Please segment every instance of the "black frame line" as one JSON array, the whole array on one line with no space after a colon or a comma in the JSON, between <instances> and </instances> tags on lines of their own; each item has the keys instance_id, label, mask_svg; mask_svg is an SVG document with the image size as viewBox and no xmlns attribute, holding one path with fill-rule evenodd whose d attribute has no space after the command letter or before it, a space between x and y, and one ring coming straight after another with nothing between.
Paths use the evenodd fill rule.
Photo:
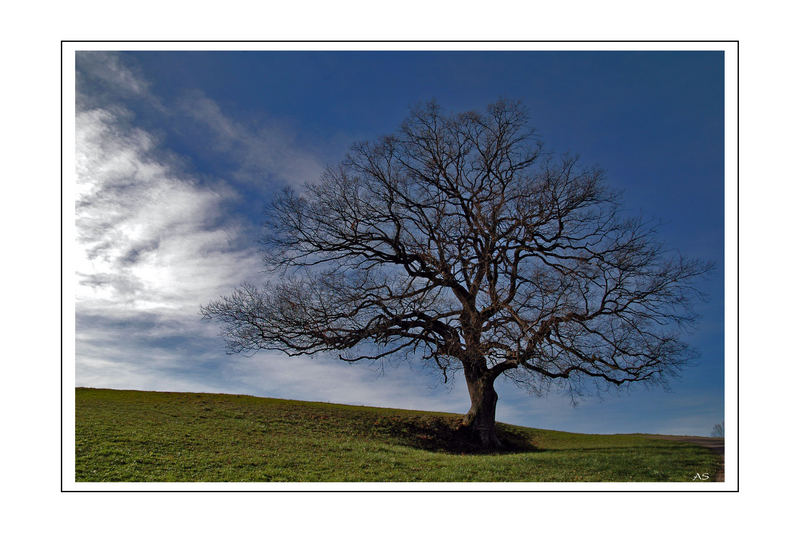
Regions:
<instances>
[{"instance_id":1,"label":"black frame line","mask_svg":"<svg viewBox=\"0 0 800 533\"><path fill-rule=\"evenodd\" d=\"M739 39L673 40L84 40L62 39L60 43L60 84L61 107L60 128L61 189L60 224L61 239L60 252L61 281L60 310L61 317L60 401L61 436L60 457L60 493L277 493L542 493L739 493L739 469L740 465L739 436L739 298L739 173L740 164L739 149L739 113L740 109L739 92L740 83L739 66ZM441 490L425 489L416 490L316 489L285 490L279 489L243 489L239 490L201 489L178 489L174 490L158 489L125 489L121 490L103 489L64 489L64 438L63 402L64 386L63 380L64 374L64 236L63 232L64 172L64 43L603 43L607 44L620 43L736 43L736 149L736 303L736 333L737 433L736 437L737 445L736 459L737 471L735 490L645 490L623 489L597 490L514 489Z\"/></svg>"}]
</instances>

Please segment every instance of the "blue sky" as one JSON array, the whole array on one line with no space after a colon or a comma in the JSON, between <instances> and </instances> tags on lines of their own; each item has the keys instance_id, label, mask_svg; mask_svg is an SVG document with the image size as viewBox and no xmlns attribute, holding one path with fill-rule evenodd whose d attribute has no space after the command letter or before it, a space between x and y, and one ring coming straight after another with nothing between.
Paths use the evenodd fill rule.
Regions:
<instances>
[{"instance_id":1,"label":"blue sky","mask_svg":"<svg viewBox=\"0 0 800 533\"><path fill-rule=\"evenodd\" d=\"M352 143L392 132L416 103L434 98L452 112L482 108L501 97L522 101L531 111L532 121L550 151L579 153L583 161L606 168L609 185L624 190L627 210L662 222L660 238L672 249L717 263L717 269L701 284L709 300L697 306L702 318L688 338L702 356L668 391L642 387L617 395L580 398L576 406L556 391L540 398L499 381L498 420L522 425L592 433L639 432L706 435L723 417L723 54L717 52L78 52L76 58L76 247L76 384L80 386L241 393L297 399L463 412L469 407L466 386L457 379L446 385L412 359L353 365L325 358L289 358L265 352L249 357L227 356L215 325L200 320L199 306L260 275L258 240L263 207L275 190L315 179L326 165L338 162Z\"/></svg>"}]
</instances>

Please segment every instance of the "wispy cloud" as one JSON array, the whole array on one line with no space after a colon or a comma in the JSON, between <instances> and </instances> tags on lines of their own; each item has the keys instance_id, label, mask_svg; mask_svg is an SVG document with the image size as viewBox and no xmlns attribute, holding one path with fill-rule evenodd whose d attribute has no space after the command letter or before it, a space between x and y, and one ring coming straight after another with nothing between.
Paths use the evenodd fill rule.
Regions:
<instances>
[{"instance_id":1,"label":"wispy cloud","mask_svg":"<svg viewBox=\"0 0 800 533\"><path fill-rule=\"evenodd\" d=\"M142 102L162 113L168 112L166 108L151 90L151 85L141 74L135 63L126 59L123 55L117 53L101 51L82 51L76 53L76 106L78 110L95 109L99 107L111 107L119 105L122 100Z\"/></svg>"},{"instance_id":2,"label":"wispy cloud","mask_svg":"<svg viewBox=\"0 0 800 533\"><path fill-rule=\"evenodd\" d=\"M123 63L119 54L101 51L87 51L76 54L76 64L79 83L105 83L113 92L142 96L149 95L149 83L132 70L131 66ZM78 96L85 96L85 91L79 91Z\"/></svg>"},{"instance_id":3,"label":"wispy cloud","mask_svg":"<svg viewBox=\"0 0 800 533\"><path fill-rule=\"evenodd\" d=\"M438 376L426 372L419 363L403 362L386 366L375 364L348 364L333 358L289 358L277 353L263 353L256 357L235 359L232 368L248 368L251 372L237 371L244 389L254 393L269 396L279 393L308 400L411 409L464 412L469 408L468 395L465 385L459 380L449 386L443 387Z\"/></svg>"},{"instance_id":4,"label":"wispy cloud","mask_svg":"<svg viewBox=\"0 0 800 533\"><path fill-rule=\"evenodd\" d=\"M250 185L300 185L307 182L313 182L319 177L324 167L314 156L298 147L291 129L267 118L254 122L236 121L224 112L217 103L199 91L194 91L183 97L177 109L183 113L202 129L208 140L208 147L219 155L235 162L236 168L230 176L240 182Z\"/></svg>"}]
</instances>

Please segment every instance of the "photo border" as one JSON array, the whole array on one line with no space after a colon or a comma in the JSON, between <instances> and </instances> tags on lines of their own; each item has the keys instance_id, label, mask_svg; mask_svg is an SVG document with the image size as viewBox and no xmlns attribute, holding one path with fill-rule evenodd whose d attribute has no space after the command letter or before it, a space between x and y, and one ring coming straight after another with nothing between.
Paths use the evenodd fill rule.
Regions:
<instances>
[{"instance_id":1,"label":"photo border","mask_svg":"<svg viewBox=\"0 0 800 533\"><path fill-rule=\"evenodd\" d=\"M739 123L739 40L61 40L61 251L61 492L213 492L348 493L407 492L420 493L443 492L454 493L477 492L519 493L538 492L739 492ZM75 476L75 324L74 271L71 267L71 246L65 250L64 242L74 243L74 221L75 71L74 53L78 50L139 50L188 51L213 43L215 50L312 51L384 51L399 50L432 51L647 51L701 51L718 50L724 52L724 159L725 163L724 196L724 282L725 286L724 317L724 391L725 427L735 436L725 447L725 481L713 484L685 482L605 482L593 483L506 482L486 483L474 482L440 483L434 482L262 483L76 482ZM71 340L72 351L67 353L72 370L70 381L65 374L65 344ZM731 349L735 351L735 366L731 364ZM65 423L72 428L71 434L65 434ZM727 456L735 457L735 464L728 464ZM480 49L463 47L480 44ZM573 488L578 483L586 489Z\"/></svg>"}]
</instances>

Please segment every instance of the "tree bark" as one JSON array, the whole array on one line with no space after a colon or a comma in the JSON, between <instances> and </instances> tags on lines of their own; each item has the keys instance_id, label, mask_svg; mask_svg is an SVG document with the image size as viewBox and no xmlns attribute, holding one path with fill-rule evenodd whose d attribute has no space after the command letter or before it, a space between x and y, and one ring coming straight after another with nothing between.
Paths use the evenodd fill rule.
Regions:
<instances>
[{"instance_id":1,"label":"tree bark","mask_svg":"<svg viewBox=\"0 0 800 533\"><path fill-rule=\"evenodd\" d=\"M496 433L495 415L498 396L493 385L495 377L488 372L485 363L474 365L464 365L464 372L471 401L471 407L462 420L462 426L468 429L484 449L499 449L503 447Z\"/></svg>"}]
</instances>

